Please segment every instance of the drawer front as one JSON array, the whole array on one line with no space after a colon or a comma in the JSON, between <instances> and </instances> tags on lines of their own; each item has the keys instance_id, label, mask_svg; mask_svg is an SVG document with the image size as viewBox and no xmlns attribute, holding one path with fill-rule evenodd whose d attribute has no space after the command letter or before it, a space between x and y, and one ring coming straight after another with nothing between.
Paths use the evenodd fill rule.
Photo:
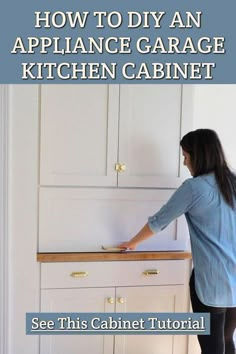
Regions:
<instances>
[{"instance_id":1,"label":"drawer front","mask_svg":"<svg viewBox=\"0 0 236 354\"><path fill-rule=\"evenodd\" d=\"M123 286L148 285L186 284L187 278L187 266L188 262L185 260L162 260L158 261L107 262L79 262L57 263L42 263L41 268L41 285L43 289L56 288L69 288L92 287Z\"/></svg>"}]
</instances>

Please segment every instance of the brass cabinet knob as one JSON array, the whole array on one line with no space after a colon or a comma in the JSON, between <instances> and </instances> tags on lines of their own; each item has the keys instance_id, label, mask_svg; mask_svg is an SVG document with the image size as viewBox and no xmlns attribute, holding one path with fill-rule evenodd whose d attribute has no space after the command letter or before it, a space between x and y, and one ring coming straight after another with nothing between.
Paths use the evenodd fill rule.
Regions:
<instances>
[{"instance_id":1,"label":"brass cabinet knob","mask_svg":"<svg viewBox=\"0 0 236 354\"><path fill-rule=\"evenodd\" d=\"M126 169L126 165L122 163L117 163L115 166L115 170L120 173L125 171Z\"/></svg>"},{"instance_id":2,"label":"brass cabinet knob","mask_svg":"<svg viewBox=\"0 0 236 354\"><path fill-rule=\"evenodd\" d=\"M125 298L119 297L118 297L117 301L119 302L117 303L124 304L125 302Z\"/></svg>"},{"instance_id":3,"label":"brass cabinet knob","mask_svg":"<svg viewBox=\"0 0 236 354\"><path fill-rule=\"evenodd\" d=\"M147 276L150 275L157 275L161 272L159 270L155 269L149 269L151 270L147 270L142 273Z\"/></svg>"},{"instance_id":4,"label":"brass cabinet knob","mask_svg":"<svg viewBox=\"0 0 236 354\"><path fill-rule=\"evenodd\" d=\"M113 297L109 297L108 299L107 297L107 302L110 304L114 304L114 298Z\"/></svg>"}]
</instances>

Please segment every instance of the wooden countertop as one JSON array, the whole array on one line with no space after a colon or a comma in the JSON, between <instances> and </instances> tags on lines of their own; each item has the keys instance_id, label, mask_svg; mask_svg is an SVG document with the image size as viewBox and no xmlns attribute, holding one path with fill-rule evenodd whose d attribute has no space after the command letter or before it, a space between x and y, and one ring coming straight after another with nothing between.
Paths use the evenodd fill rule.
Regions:
<instances>
[{"instance_id":1,"label":"wooden countertop","mask_svg":"<svg viewBox=\"0 0 236 354\"><path fill-rule=\"evenodd\" d=\"M137 252L133 251L133 252L129 251L129 252L85 252L78 253L80 252L74 253L37 253L37 261L42 262L70 262L103 261L124 261L141 260L139 261L146 260L172 260L191 259L192 257L190 252L180 251L169 251L161 252L163 251L155 252L156 251L150 252Z\"/></svg>"}]
</instances>

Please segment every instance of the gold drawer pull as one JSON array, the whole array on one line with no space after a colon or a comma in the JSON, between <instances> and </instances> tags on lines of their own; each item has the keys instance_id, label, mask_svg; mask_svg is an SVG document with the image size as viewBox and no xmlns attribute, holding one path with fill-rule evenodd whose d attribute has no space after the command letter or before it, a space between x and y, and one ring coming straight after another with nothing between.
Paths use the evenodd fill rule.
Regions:
<instances>
[{"instance_id":1,"label":"gold drawer pull","mask_svg":"<svg viewBox=\"0 0 236 354\"><path fill-rule=\"evenodd\" d=\"M142 273L147 276L150 275L157 275L161 272L159 270L155 269L150 269L152 270L147 270Z\"/></svg>"},{"instance_id":2,"label":"gold drawer pull","mask_svg":"<svg viewBox=\"0 0 236 354\"><path fill-rule=\"evenodd\" d=\"M72 277L84 277L88 276L88 272L82 271L80 272L73 272L69 275Z\"/></svg>"}]
</instances>

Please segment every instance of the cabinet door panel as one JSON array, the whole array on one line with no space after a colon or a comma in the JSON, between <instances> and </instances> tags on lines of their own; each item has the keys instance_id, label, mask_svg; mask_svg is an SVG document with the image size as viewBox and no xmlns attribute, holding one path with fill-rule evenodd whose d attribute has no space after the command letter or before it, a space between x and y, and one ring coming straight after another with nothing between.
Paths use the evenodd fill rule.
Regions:
<instances>
[{"instance_id":1,"label":"cabinet door panel","mask_svg":"<svg viewBox=\"0 0 236 354\"><path fill-rule=\"evenodd\" d=\"M77 185L98 186L103 185L112 186L117 184L117 175L114 167L117 160L118 128L118 98L119 90L117 86L101 85L43 85L41 91L41 132L40 181L41 185Z\"/></svg>"},{"instance_id":2,"label":"cabinet door panel","mask_svg":"<svg viewBox=\"0 0 236 354\"><path fill-rule=\"evenodd\" d=\"M187 307L187 297L186 288L183 286L154 286L152 287L133 287L117 288L116 295L117 299L123 298L124 303L120 303L118 299L116 304L116 312L151 312L155 313L162 312L185 312ZM171 354L182 354L186 353L187 347L187 336L155 335L129 335L125 336L115 336L115 353L124 354L141 354L145 353L152 354L162 354L166 353Z\"/></svg>"},{"instance_id":3,"label":"cabinet door panel","mask_svg":"<svg viewBox=\"0 0 236 354\"><path fill-rule=\"evenodd\" d=\"M102 288L98 288L96 289L66 289L42 290L41 308L41 312L114 312L114 305L108 303L107 298L114 297L114 289ZM40 337L40 354L63 354L67 353L71 354L86 353L101 354L113 352L113 336L91 335L45 335Z\"/></svg>"},{"instance_id":4,"label":"cabinet door panel","mask_svg":"<svg viewBox=\"0 0 236 354\"><path fill-rule=\"evenodd\" d=\"M120 125L119 162L126 164L126 171L119 174L118 182L120 186L152 187L174 188L180 184L180 151L179 142L181 137L182 123L182 89L181 85L121 85L120 92Z\"/></svg>"},{"instance_id":5,"label":"cabinet door panel","mask_svg":"<svg viewBox=\"0 0 236 354\"><path fill-rule=\"evenodd\" d=\"M39 252L101 252L101 245L116 245L123 241L128 240L133 235L147 222L147 218L155 213L169 199L173 192L169 190L112 189L68 188L41 188L40 193L39 228ZM182 250L186 249L186 240L188 233L186 223L183 216L174 221L157 235L139 245L138 250Z\"/></svg>"}]
</instances>

